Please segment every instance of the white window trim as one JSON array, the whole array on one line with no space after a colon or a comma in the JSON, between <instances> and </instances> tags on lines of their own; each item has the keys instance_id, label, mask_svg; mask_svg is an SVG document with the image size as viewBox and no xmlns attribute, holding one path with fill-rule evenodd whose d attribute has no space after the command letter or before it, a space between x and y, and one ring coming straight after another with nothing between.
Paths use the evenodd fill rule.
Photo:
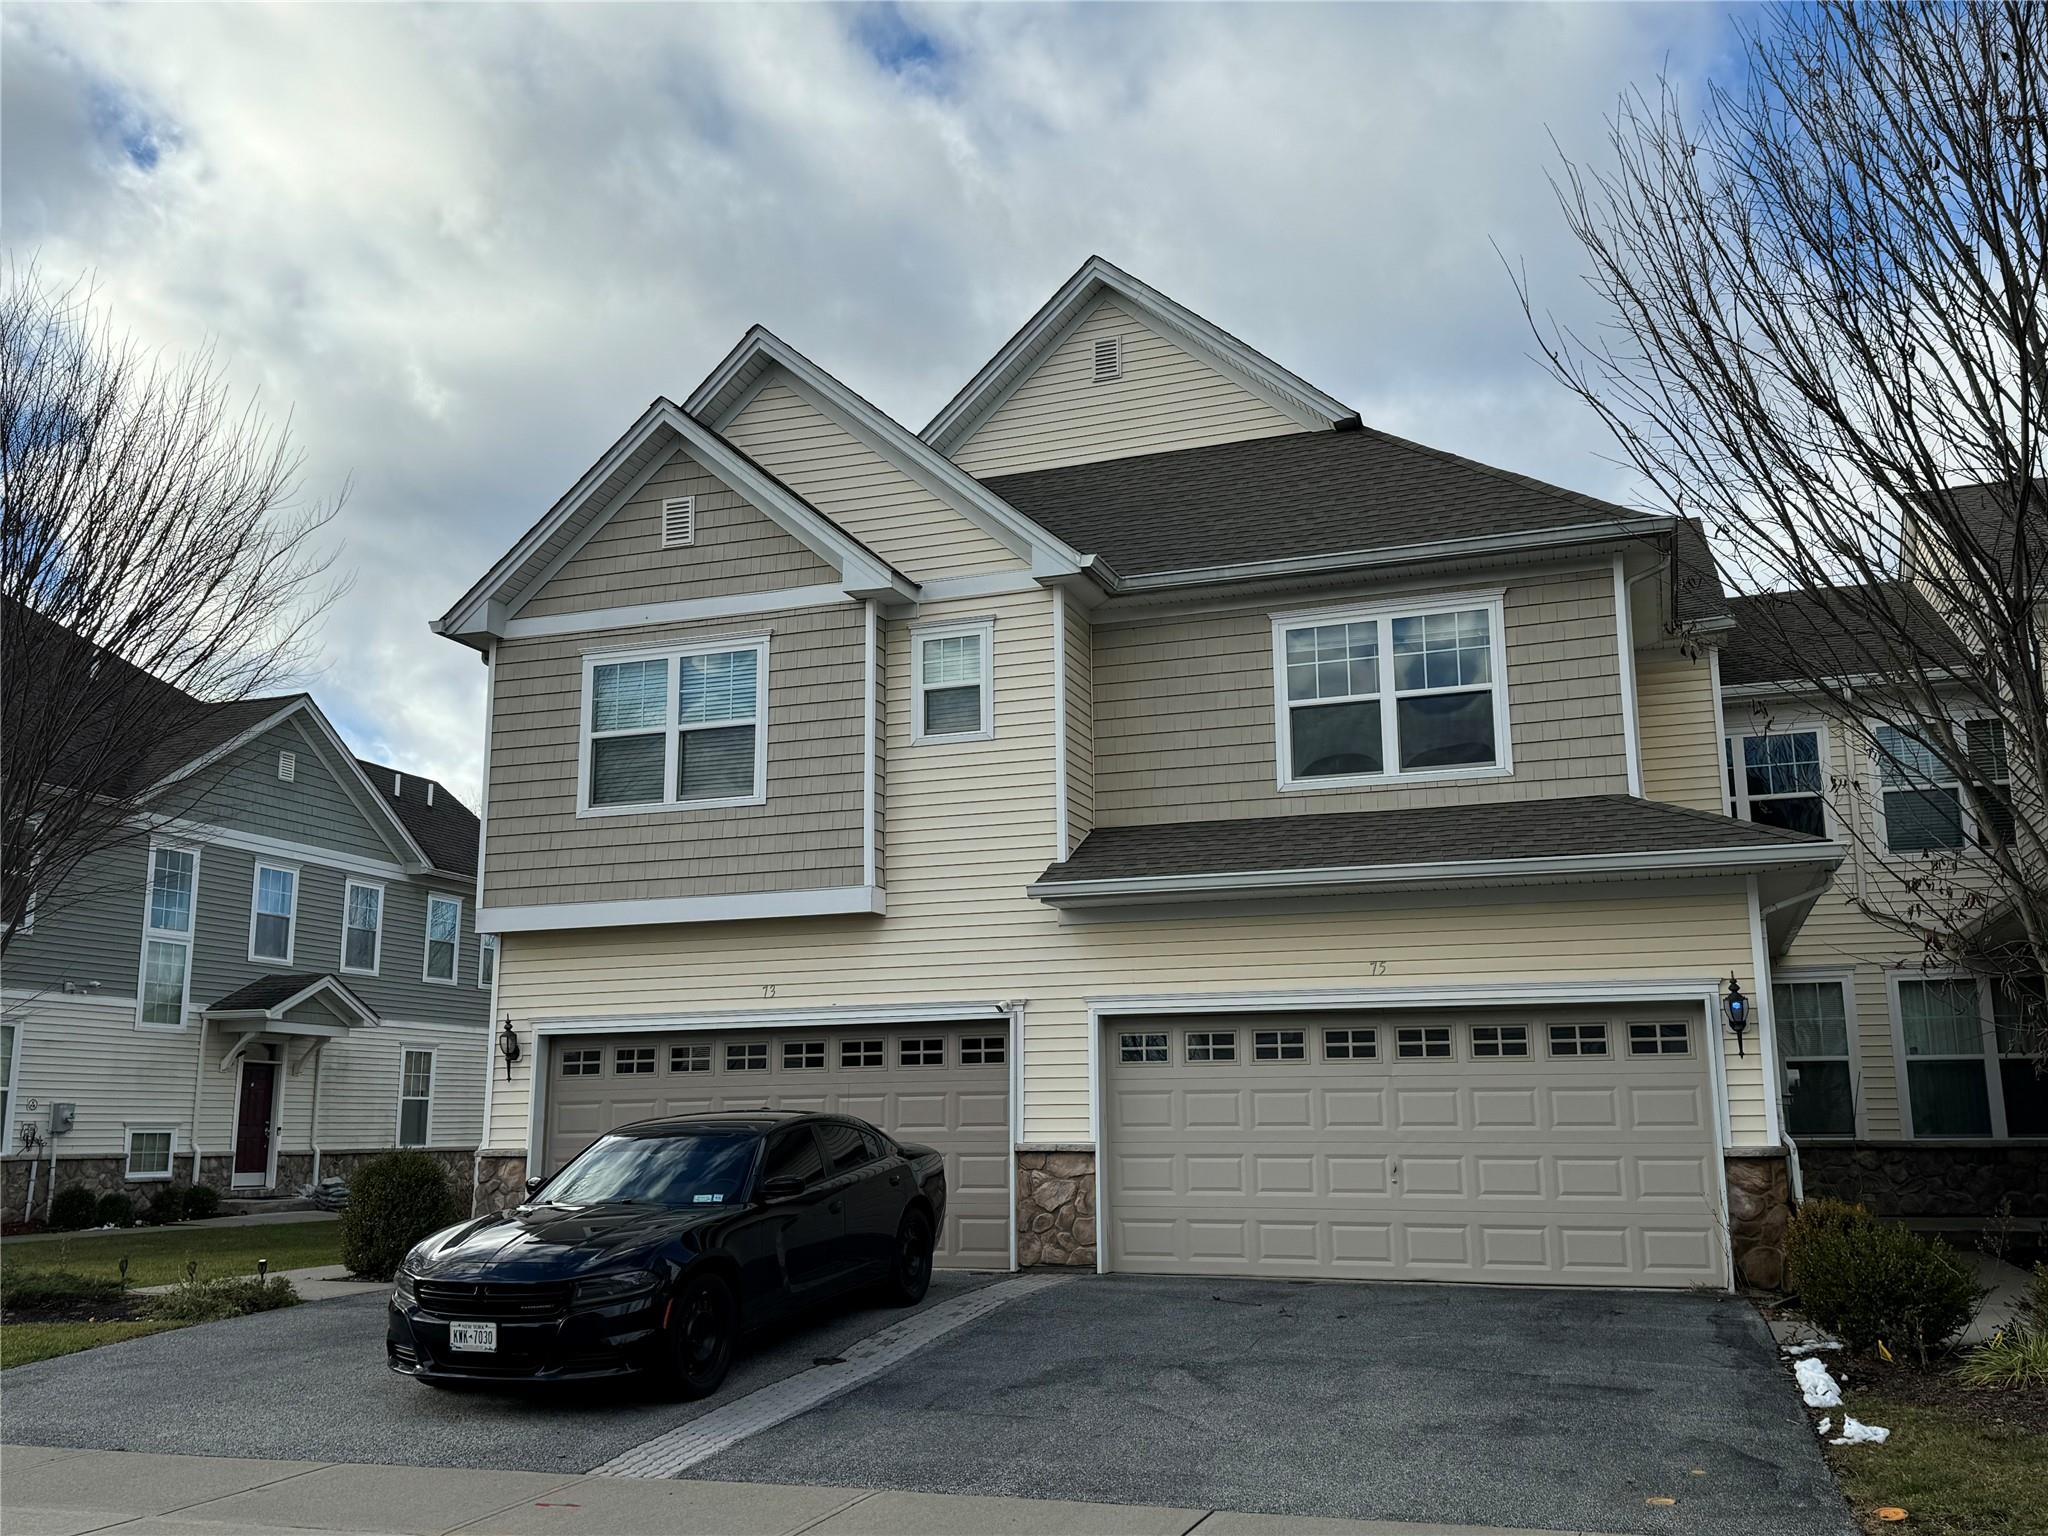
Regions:
<instances>
[{"instance_id":1,"label":"white window trim","mask_svg":"<svg viewBox=\"0 0 2048 1536\"><path fill-rule=\"evenodd\" d=\"M1990 977L1955 968L1923 971L1893 972L1887 976L1887 992L1900 1114L1901 1139L1981 1145L2014 1141L2035 1144L2042 1138L2009 1136L1992 1001ZM1985 1075L1991 1128L1986 1136L1953 1135L1921 1137L1916 1134L1912 1110L1909 1061L1954 1061L1971 1059L1962 1055L1908 1058L1904 1033L1901 985L1919 981L1973 981L1976 987L1983 1071Z\"/></svg>"},{"instance_id":2,"label":"white window trim","mask_svg":"<svg viewBox=\"0 0 2048 1536\"><path fill-rule=\"evenodd\" d=\"M1775 971L1771 979L1774 984L1792 985L1799 984L1838 985L1843 993L1847 1056L1851 1080L1853 1127L1848 1137L1799 1133L1798 1139L1803 1142L1835 1143L1864 1138L1867 1131L1863 1065L1857 1004L1855 971L1788 968ZM1773 998L1771 1014L1772 1028L1777 1031L1777 1056L1781 1081L1777 1088L1782 1106L1788 1086L1782 1078L1789 1056ZM1786 1122L1785 1134L1790 1139L1794 1134ZM1903 1079L1903 1057L1900 1058L1900 1075Z\"/></svg>"},{"instance_id":3,"label":"white window trim","mask_svg":"<svg viewBox=\"0 0 2048 1536\"><path fill-rule=\"evenodd\" d=\"M0 1156L10 1155L17 1150L14 1131L21 1078L21 1057L27 1029L24 1017L4 1021L5 1027L13 1032L4 1064L6 1070L5 1105L0 1111Z\"/></svg>"},{"instance_id":4,"label":"white window trim","mask_svg":"<svg viewBox=\"0 0 2048 1536\"><path fill-rule=\"evenodd\" d=\"M459 981L463 901L461 897L438 892L429 892L425 925L422 932L423 944L421 980L427 984L455 987ZM431 975L432 933L433 906L438 903L453 904L456 908L455 933L452 945L451 974L444 979Z\"/></svg>"},{"instance_id":5,"label":"white window trim","mask_svg":"<svg viewBox=\"0 0 2048 1536\"><path fill-rule=\"evenodd\" d=\"M584 654L577 737L578 758L576 815L580 818L626 815L685 814L705 810L765 804L767 797L767 749L769 725L770 636L760 634L724 637L662 648L625 651L595 651ZM687 657L719 654L751 649L757 653L756 671L754 792L749 795L684 801L677 798L678 745L683 730L720 728L749 722L721 722L701 727L680 724L680 660ZM657 660L669 663L665 720L661 727L665 742L661 800L614 806L593 806L590 801L591 726L594 673L598 666ZM621 734L650 734L658 727Z\"/></svg>"},{"instance_id":6,"label":"white window trim","mask_svg":"<svg viewBox=\"0 0 2048 1536\"><path fill-rule=\"evenodd\" d=\"M479 934L479 948L476 986L481 990L491 990L494 984L500 955L499 935L494 934ZM487 951L492 955L491 976L487 979L484 974L483 955Z\"/></svg>"},{"instance_id":7,"label":"white window trim","mask_svg":"<svg viewBox=\"0 0 2048 1536\"><path fill-rule=\"evenodd\" d=\"M197 914L200 899L201 849L198 845L175 841L151 839L143 886L142 936L136 992L136 1028L161 1032L184 1031L189 1025ZM152 926L152 901L156 857L159 851L186 853L192 856L192 889L188 926L184 931L160 930ZM181 944L186 953L179 1021L171 1025L147 1022L143 1015L146 1004L149 947L152 942Z\"/></svg>"},{"instance_id":8,"label":"white window trim","mask_svg":"<svg viewBox=\"0 0 2048 1536\"><path fill-rule=\"evenodd\" d=\"M259 858L253 865L249 904L249 924L247 959L253 964L280 964L288 967L294 964L296 940L296 917L302 877L300 866ZM291 878L291 908L287 915L287 942L285 952L281 957L261 955L255 949L261 875L265 870L289 874Z\"/></svg>"},{"instance_id":9,"label":"white window trim","mask_svg":"<svg viewBox=\"0 0 2048 1536\"><path fill-rule=\"evenodd\" d=\"M1821 780L1818 796L1823 814L1825 835L1833 840L1838 834L1838 823L1830 798L1829 790L1833 775L1833 744L1825 721L1803 718L1781 722L1762 722L1751 727L1725 730L1721 771L1724 803L1731 818L1749 821L1750 800L1740 753L1735 750L1746 738L1815 733ZM1764 797L1768 799L1792 798L1786 795Z\"/></svg>"},{"instance_id":10,"label":"white window trim","mask_svg":"<svg viewBox=\"0 0 2048 1536\"><path fill-rule=\"evenodd\" d=\"M164 1182L174 1179L179 1152L177 1128L173 1125L145 1124L124 1127L124 1159L123 1180L129 1182ZM136 1173L133 1162L135 1136L167 1133L171 1141L164 1171Z\"/></svg>"},{"instance_id":11,"label":"white window trim","mask_svg":"<svg viewBox=\"0 0 2048 1536\"><path fill-rule=\"evenodd\" d=\"M1504 590L1490 590L1273 614L1271 640L1277 786L1283 792L1351 791L1447 780L1509 777L1513 774ZM1475 608L1488 611L1491 682L1497 761L1493 764L1400 771L1393 669L1392 620ZM1291 759L1291 719L1286 670L1286 631L1326 624L1372 622L1378 626L1378 676L1383 767L1382 773L1295 778ZM1303 701L1304 708L1329 701Z\"/></svg>"},{"instance_id":12,"label":"white window trim","mask_svg":"<svg viewBox=\"0 0 2048 1536\"><path fill-rule=\"evenodd\" d=\"M438 1048L427 1046L403 1045L400 1050L398 1095L394 1123L393 1147L418 1148L433 1145L433 1121L435 1089L438 1070ZM422 1053L429 1057L426 1123L423 1141L409 1144L403 1141L404 1111L405 1104L415 1097L406 1093L405 1071L406 1057Z\"/></svg>"},{"instance_id":13,"label":"white window trim","mask_svg":"<svg viewBox=\"0 0 2048 1536\"><path fill-rule=\"evenodd\" d=\"M1967 856L1982 853L1979 824L1960 780L1935 780L1928 787L1955 790L1963 839L1957 847L1907 850L1893 849L1890 843L1888 820L1885 813L1886 785L1884 781L1885 760L1873 745L1868 748L1870 764L1873 826L1878 843L1887 858L1916 860L1939 856ZM1959 714L1948 718L1949 729L1959 737L1958 744L1967 750L1967 740L1962 735L1973 720L1998 718L1994 716ZM1864 722L1873 742L1878 728L1903 729L1890 721L1874 718ZM1928 979L1938 979L1937 973L1929 973Z\"/></svg>"},{"instance_id":14,"label":"white window trim","mask_svg":"<svg viewBox=\"0 0 2048 1536\"><path fill-rule=\"evenodd\" d=\"M910 631L912 681L911 742L915 745L989 741L995 737L994 682L994 620L985 619L919 626ZM980 666L981 723L977 731L928 734L924 728L926 687L922 664L924 642L970 635L979 636Z\"/></svg>"},{"instance_id":15,"label":"white window trim","mask_svg":"<svg viewBox=\"0 0 2048 1536\"><path fill-rule=\"evenodd\" d=\"M378 976L381 968L381 949L387 900L386 886L378 882L350 877L345 879L342 905L340 959L339 970L345 974ZM378 920L373 936L373 951L372 964L367 970L351 966L347 963L350 899L352 891L358 888L374 890L378 893Z\"/></svg>"}]
</instances>

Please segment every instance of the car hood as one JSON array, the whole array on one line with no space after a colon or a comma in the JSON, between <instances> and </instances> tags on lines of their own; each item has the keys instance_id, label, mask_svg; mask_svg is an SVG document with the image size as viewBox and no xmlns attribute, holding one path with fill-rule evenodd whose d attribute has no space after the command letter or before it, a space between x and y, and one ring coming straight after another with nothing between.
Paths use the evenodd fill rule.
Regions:
<instances>
[{"instance_id":1,"label":"car hood","mask_svg":"<svg viewBox=\"0 0 2048 1536\"><path fill-rule=\"evenodd\" d=\"M564 1280L611 1269L658 1251L712 1222L727 1209L685 1210L628 1204L569 1207L542 1204L515 1208L449 1228L433 1235L415 1249L408 1267L425 1279Z\"/></svg>"}]
</instances>

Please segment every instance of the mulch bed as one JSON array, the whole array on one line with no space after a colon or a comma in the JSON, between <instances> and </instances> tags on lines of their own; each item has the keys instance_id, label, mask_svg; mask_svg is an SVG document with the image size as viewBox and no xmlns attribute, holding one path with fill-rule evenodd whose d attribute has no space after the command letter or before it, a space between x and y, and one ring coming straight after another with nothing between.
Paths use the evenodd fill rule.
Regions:
<instances>
[{"instance_id":1,"label":"mulch bed","mask_svg":"<svg viewBox=\"0 0 2048 1536\"><path fill-rule=\"evenodd\" d=\"M1823 1355L1834 1378L1849 1390L1871 1390L1907 1405L1964 1412L1988 1425L2004 1424L2048 1436L2048 1384L2016 1388L1980 1388L1965 1385L1953 1376L1954 1357L1935 1360L1925 1367L1903 1360L1890 1364L1874 1356L1848 1356L1833 1351Z\"/></svg>"},{"instance_id":2,"label":"mulch bed","mask_svg":"<svg viewBox=\"0 0 2048 1536\"><path fill-rule=\"evenodd\" d=\"M132 1295L104 1301L74 1301L27 1307L10 1308L0 1315L0 1324L27 1323L75 1323L105 1321L147 1321L146 1304L151 1298Z\"/></svg>"}]
</instances>

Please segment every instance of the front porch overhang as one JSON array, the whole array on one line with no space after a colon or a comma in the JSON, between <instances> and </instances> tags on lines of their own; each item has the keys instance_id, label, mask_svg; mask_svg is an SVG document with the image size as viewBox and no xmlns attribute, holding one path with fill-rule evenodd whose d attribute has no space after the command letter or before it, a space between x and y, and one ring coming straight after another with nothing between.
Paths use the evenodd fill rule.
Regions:
<instances>
[{"instance_id":1,"label":"front porch overhang","mask_svg":"<svg viewBox=\"0 0 2048 1536\"><path fill-rule=\"evenodd\" d=\"M330 974L266 975L230 993L202 1010L205 1022L233 1035L267 1034L295 1038L334 1038L346 1035L351 1028L380 1023L378 1014L338 977Z\"/></svg>"}]
</instances>

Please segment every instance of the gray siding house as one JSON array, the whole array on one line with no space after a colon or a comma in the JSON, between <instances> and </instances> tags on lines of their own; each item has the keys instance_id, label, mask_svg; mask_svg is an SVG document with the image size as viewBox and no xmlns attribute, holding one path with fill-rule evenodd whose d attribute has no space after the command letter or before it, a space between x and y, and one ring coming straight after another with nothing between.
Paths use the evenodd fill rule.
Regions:
<instances>
[{"instance_id":1,"label":"gray siding house","mask_svg":"<svg viewBox=\"0 0 2048 1536\"><path fill-rule=\"evenodd\" d=\"M83 863L64 892L35 892L32 920L0 961L0 1199L8 1220L45 1210L53 1189L75 1184L142 1198L169 1183L203 1182L235 1195L286 1192L396 1145L443 1155L460 1191L468 1191L481 1130L495 946L473 927L478 820L441 784L354 757L310 696L300 694L211 707L157 772L179 792L142 801L149 811L131 839ZM52 1105L74 1105L69 1129L53 1136Z\"/></svg>"}]
</instances>

